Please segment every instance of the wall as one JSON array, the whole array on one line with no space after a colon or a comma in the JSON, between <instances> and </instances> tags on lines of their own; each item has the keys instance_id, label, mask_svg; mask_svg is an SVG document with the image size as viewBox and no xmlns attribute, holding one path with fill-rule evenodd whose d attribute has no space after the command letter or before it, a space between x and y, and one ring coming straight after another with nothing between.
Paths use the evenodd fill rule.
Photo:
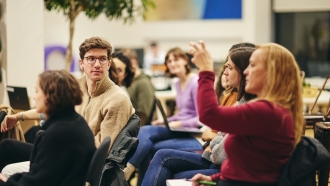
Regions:
<instances>
[{"instance_id":1,"label":"wall","mask_svg":"<svg viewBox=\"0 0 330 186\"><path fill-rule=\"evenodd\" d=\"M1 2L3 10L1 24L1 37L3 42L2 61L4 70L6 74L7 85L27 87L29 97L32 98L34 94L36 81L38 74L42 72L44 68L43 64L44 58L44 34L43 26L44 22L43 17L43 11L44 9L43 0L2 0ZM6 91L2 85L0 92L1 92L0 97L1 101L6 93ZM32 100L31 104L34 105L34 101Z\"/></svg>"},{"instance_id":2,"label":"wall","mask_svg":"<svg viewBox=\"0 0 330 186\"><path fill-rule=\"evenodd\" d=\"M273 5L275 13L276 12L295 12L314 11L329 11L330 9L330 1L328 0L273 0Z\"/></svg>"},{"instance_id":3,"label":"wall","mask_svg":"<svg viewBox=\"0 0 330 186\"><path fill-rule=\"evenodd\" d=\"M124 25L122 21L108 21L103 14L93 21L89 19L82 13L78 15L75 25L75 31L73 41L73 48L76 59L79 59L79 45L87 38L94 36L99 36L105 38L115 47L121 48L124 47L148 48L150 41L157 41L161 49L165 51L173 47L178 46L187 51L190 49L189 44L190 41L197 41L201 39L205 41L209 50L212 54L214 60L219 61L225 59L229 49L234 44L240 42L251 42L259 44L269 42L271 37L270 28L270 17L271 13L270 0L243 0L242 11L242 19L212 20L162 21L144 22L141 17L136 17L136 22L130 25ZM66 46L69 38L69 31L68 20L64 17L62 12L44 10L44 17L45 45L61 45ZM141 1L135 1L136 4Z\"/></svg>"}]
</instances>

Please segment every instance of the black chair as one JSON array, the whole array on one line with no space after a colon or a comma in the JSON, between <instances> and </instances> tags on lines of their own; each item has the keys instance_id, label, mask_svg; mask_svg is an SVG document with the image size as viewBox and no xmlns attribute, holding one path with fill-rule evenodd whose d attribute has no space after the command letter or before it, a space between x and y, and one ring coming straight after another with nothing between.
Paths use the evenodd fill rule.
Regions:
<instances>
[{"instance_id":1,"label":"black chair","mask_svg":"<svg viewBox=\"0 0 330 186\"><path fill-rule=\"evenodd\" d=\"M127 161L133 156L137 148L139 141L137 137L140 127L140 120L137 115L133 114L126 125L119 134L114 142L106 159L101 178L100 186L121 186L128 185L125 178L123 171L122 171L126 166Z\"/></svg>"},{"instance_id":2,"label":"black chair","mask_svg":"<svg viewBox=\"0 0 330 186\"><path fill-rule=\"evenodd\" d=\"M100 181L101 176L103 167L105 163L108 152L110 145L111 141L110 137L106 137L103 141L101 145L99 147L95 152L90 163L85 179L85 186L98 186Z\"/></svg>"}]
</instances>

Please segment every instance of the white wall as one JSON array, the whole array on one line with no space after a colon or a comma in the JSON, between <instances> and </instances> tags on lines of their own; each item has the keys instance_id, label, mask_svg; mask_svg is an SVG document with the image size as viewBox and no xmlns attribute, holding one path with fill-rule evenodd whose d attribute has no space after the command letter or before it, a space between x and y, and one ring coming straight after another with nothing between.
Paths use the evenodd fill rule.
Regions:
<instances>
[{"instance_id":1,"label":"white wall","mask_svg":"<svg viewBox=\"0 0 330 186\"><path fill-rule=\"evenodd\" d=\"M330 11L330 0L274 0L273 3L273 7L275 12L295 12L314 11Z\"/></svg>"},{"instance_id":2,"label":"white wall","mask_svg":"<svg viewBox=\"0 0 330 186\"><path fill-rule=\"evenodd\" d=\"M4 11L2 16L1 27L3 45L4 49L3 54L2 63L7 76L7 85L27 87L28 92L28 96L32 98L34 94L35 86L38 74L42 72L44 68L43 64L44 58L44 36L43 23L44 25L43 15L44 7L43 0L2 0L2 3ZM2 87L1 91L3 96L3 92L7 93ZM34 101L31 101L32 105L34 105ZM1 101L4 98L0 98Z\"/></svg>"},{"instance_id":3,"label":"white wall","mask_svg":"<svg viewBox=\"0 0 330 186\"><path fill-rule=\"evenodd\" d=\"M243 0L243 11L241 20L194 20L166 21L144 22L141 17L137 18L135 23L131 25L124 25L122 21L108 21L103 14L93 21L89 19L82 13L78 15L75 25L75 31L73 41L73 49L76 60L79 58L79 45L87 38L94 36L99 36L104 38L110 42L114 47L147 47L151 41L157 41L161 49L167 50L173 47L178 46L187 51L191 48L188 46L189 41L197 41L201 39L205 41L214 59L217 61L224 60L231 45L241 42L263 43L270 42L271 35L270 30L270 17L271 11L270 4L270 0ZM62 12L44 10L44 17L45 46L58 44L66 47L69 37L69 31L68 20L64 17Z\"/></svg>"}]
</instances>

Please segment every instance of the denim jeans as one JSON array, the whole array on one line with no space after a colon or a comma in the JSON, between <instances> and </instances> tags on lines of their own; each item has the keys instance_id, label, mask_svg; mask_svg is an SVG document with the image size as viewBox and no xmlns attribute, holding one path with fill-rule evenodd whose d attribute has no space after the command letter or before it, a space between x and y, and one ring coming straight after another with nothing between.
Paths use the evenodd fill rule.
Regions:
<instances>
[{"instance_id":1,"label":"denim jeans","mask_svg":"<svg viewBox=\"0 0 330 186\"><path fill-rule=\"evenodd\" d=\"M133 165L139 169L139 178L138 185L140 185L150 161L156 152L161 149L173 149L189 151L203 151L202 146L195 138L191 137L189 133L184 133L172 132L164 127L148 125L141 127L139 134L138 133L139 144L135 153L133 157L128 161Z\"/></svg>"},{"instance_id":2,"label":"denim jeans","mask_svg":"<svg viewBox=\"0 0 330 186\"><path fill-rule=\"evenodd\" d=\"M147 171L146 175L143 180L142 186L166 186L166 179L180 179L185 178L189 179L193 177L196 173L201 173L205 175L211 175L216 174L220 172L220 167L215 165L208 161L201 158L201 154L194 153L190 152L181 151L168 149L159 150L155 155Z\"/></svg>"}]
</instances>

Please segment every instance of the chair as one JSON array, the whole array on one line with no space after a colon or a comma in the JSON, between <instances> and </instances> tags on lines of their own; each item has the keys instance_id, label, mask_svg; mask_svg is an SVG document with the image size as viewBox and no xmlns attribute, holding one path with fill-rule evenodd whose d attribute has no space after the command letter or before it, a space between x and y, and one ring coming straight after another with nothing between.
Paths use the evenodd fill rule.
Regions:
<instances>
[{"instance_id":1,"label":"chair","mask_svg":"<svg viewBox=\"0 0 330 186\"><path fill-rule=\"evenodd\" d=\"M99 147L95 152L91 160L85 179L85 186L98 186L100 181L101 176L103 167L107 156L111 141L110 137L106 137L103 141L101 145Z\"/></svg>"},{"instance_id":2,"label":"chair","mask_svg":"<svg viewBox=\"0 0 330 186\"><path fill-rule=\"evenodd\" d=\"M122 170L126 165L127 161L133 156L137 148L139 141L137 137L140 127L140 121L139 117L134 113L126 125L119 134L113 144L107 157L102 173L100 185L103 186L114 186L114 185L118 186L127 185L126 179Z\"/></svg>"}]
</instances>

